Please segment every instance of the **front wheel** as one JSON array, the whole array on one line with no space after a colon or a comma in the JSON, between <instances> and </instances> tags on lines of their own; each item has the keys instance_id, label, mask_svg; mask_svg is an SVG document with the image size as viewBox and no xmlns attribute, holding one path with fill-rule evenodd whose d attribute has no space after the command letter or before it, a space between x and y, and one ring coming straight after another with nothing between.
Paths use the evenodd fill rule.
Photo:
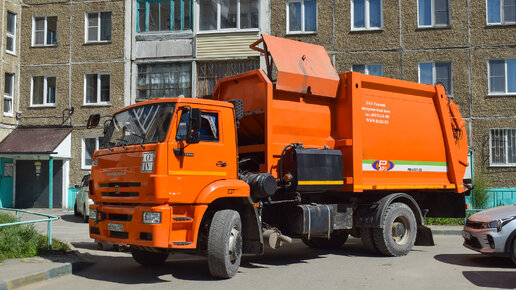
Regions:
<instances>
[{"instance_id":1,"label":"front wheel","mask_svg":"<svg viewBox=\"0 0 516 290\"><path fill-rule=\"evenodd\" d=\"M323 249L337 249L341 247L346 242L348 238L348 234L340 231L335 231L331 233L331 234L329 239L325 237L312 237L309 239L306 237L301 238L304 244L312 248Z\"/></svg>"},{"instance_id":2,"label":"front wheel","mask_svg":"<svg viewBox=\"0 0 516 290\"><path fill-rule=\"evenodd\" d=\"M74 216L78 216L76 217L80 216L80 212L79 214L77 207L77 203L75 203L74 206Z\"/></svg>"},{"instance_id":3,"label":"front wheel","mask_svg":"<svg viewBox=\"0 0 516 290\"><path fill-rule=\"evenodd\" d=\"M516 264L516 238L514 238L511 245L510 254L511 259L514 264Z\"/></svg>"},{"instance_id":4,"label":"front wheel","mask_svg":"<svg viewBox=\"0 0 516 290\"><path fill-rule=\"evenodd\" d=\"M147 266L155 266L163 264L167 258L169 254L168 252L153 252L141 250L137 248L133 247L130 247L131 253L135 261L142 265Z\"/></svg>"},{"instance_id":5,"label":"front wheel","mask_svg":"<svg viewBox=\"0 0 516 290\"><path fill-rule=\"evenodd\" d=\"M232 278L237 272L240 264L242 252L242 247L241 222L239 212L232 210L219 210L214 215L209 229L208 240L208 250L207 248L209 270L212 276L222 278Z\"/></svg>"},{"instance_id":6,"label":"front wheel","mask_svg":"<svg viewBox=\"0 0 516 290\"><path fill-rule=\"evenodd\" d=\"M416 236L416 219L410 207L403 203L392 203L387 209L383 217L383 227L379 229L374 229L374 238L376 246L380 252L388 256L402 256L407 254L412 248L414 244Z\"/></svg>"}]
</instances>

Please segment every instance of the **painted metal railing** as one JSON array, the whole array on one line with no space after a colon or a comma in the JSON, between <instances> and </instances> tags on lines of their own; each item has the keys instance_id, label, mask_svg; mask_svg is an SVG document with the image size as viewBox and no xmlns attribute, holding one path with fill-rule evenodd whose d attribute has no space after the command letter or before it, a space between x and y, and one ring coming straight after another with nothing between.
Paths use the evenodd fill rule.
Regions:
<instances>
[{"instance_id":1,"label":"painted metal railing","mask_svg":"<svg viewBox=\"0 0 516 290\"><path fill-rule=\"evenodd\" d=\"M9 211L14 211L16 219L19 222L0 224L0 227L4 227L11 226L26 224L33 224L39 222L47 222L47 229L48 245L49 249L52 249L52 222L59 219L58 217L46 214L40 213L24 210L18 209L4 208L0 208L0 210ZM36 215L45 217L45 219L32 220L24 221L19 221L19 212L23 213Z\"/></svg>"}]
</instances>

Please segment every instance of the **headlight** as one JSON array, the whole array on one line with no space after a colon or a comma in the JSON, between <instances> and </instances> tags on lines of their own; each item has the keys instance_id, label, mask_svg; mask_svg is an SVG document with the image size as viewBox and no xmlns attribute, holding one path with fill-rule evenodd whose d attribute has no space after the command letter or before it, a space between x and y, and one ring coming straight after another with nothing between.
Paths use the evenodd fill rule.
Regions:
<instances>
[{"instance_id":1,"label":"headlight","mask_svg":"<svg viewBox=\"0 0 516 290\"><path fill-rule=\"evenodd\" d=\"M93 220L96 220L97 216L97 210L93 209L90 209L89 214L89 218Z\"/></svg>"},{"instance_id":2,"label":"headlight","mask_svg":"<svg viewBox=\"0 0 516 290\"><path fill-rule=\"evenodd\" d=\"M511 221L515 219L515 217L509 217L507 218L506 218L494 221L482 223L481 228L496 228L498 232L502 230L503 225L504 226Z\"/></svg>"},{"instance_id":3,"label":"headlight","mask_svg":"<svg viewBox=\"0 0 516 290\"><path fill-rule=\"evenodd\" d=\"M144 212L143 215L143 223L146 224L160 224L161 222L161 213L159 212Z\"/></svg>"}]
</instances>

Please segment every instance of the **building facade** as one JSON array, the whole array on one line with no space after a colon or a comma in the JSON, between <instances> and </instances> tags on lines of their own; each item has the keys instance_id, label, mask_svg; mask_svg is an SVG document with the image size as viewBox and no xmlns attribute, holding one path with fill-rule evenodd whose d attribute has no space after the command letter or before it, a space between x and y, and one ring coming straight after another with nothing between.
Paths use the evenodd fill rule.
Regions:
<instances>
[{"instance_id":1,"label":"building facade","mask_svg":"<svg viewBox=\"0 0 516 290\"><path fill-rule=\"evenodd\" d=\"M460 107L460 111L467 123L468 142L472 153L473 177L486 178L491 189L500 193L491 205L516 202L516 6L514 1L492 0L482 1L456 0L425 0L403 1L379 0L291 0L271 2L271 34L322 45L330 54L338 71L354 71L417 82L433 84L442 83L447 92Z\"/></svg>"}]
</instances>

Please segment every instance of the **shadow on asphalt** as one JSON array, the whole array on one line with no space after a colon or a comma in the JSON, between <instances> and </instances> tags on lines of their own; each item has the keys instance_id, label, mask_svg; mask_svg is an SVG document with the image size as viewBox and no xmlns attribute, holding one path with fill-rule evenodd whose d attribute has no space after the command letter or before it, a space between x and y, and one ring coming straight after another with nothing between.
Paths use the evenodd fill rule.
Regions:
<instances>
[{"instance_id":1,"label":"shadow on asphalt","mask_svg":"<svg viewBox=\"0 0 516 290\"><path fill-rule=\"evenodd\" d=\"M171 278L166 279L168 275L177 279L195 281L217 281L210 274L206 258L197 256L180 254L170 256L165 264L157 267L144 267L135 262L129 253L121 254L126 256L105 256L86 253L82 253L82 258L87 261L93 262L92 266L73 273L75 275L89 279L99 280L131 285L136 284L169 282ZM381 256L368 253L360 243L345 244L341 249L333 250L321 250L309 248L299 241L278 250L266 249L264 256L244 256L241 263L241 270L259 268L268 268L272 266L282 266L294 264L305 263L315 259L325 259L327 255L335 255L353 257L379 257ZM95 249L95 243L72 243L76 247L90 250Z\"/></svg>"},{"instance_id":2,"label":"shadow on asphalt","mask_svg":"<svg viewBox=\"0 0 516 290\"><path fill-rule=\"evenodd\" d=\"M472 267L493 268L516 268L510 259L506 258L500 257L487 256L479 254L442 254L434 256L435 259L441 262L449 264L464 266Z\"/></svg>"},{"instance_id":3,"label":"shadow on asphalt","mask_svg":"<svg viewBox=\"0 0 516 290\"><path fill-rule=\"evenodd\" d=\"M65 214L60 216L60 217L63 221L75 223L84 223L82 217L83 216L76 216L72 213L73 214Z\"/></svg>"},{"instance_id":4,"label":"shadow on asphalt","mask_svg":"<svg viewBox=\"0 0 516 290\"><path fill-rule=\"evenodd\" d=\"M476 286L479 287L499 288L506 289L514 289L516 286L516 272L512 271L463 271L464 277Z\"/></svg>"}]
</instances>

